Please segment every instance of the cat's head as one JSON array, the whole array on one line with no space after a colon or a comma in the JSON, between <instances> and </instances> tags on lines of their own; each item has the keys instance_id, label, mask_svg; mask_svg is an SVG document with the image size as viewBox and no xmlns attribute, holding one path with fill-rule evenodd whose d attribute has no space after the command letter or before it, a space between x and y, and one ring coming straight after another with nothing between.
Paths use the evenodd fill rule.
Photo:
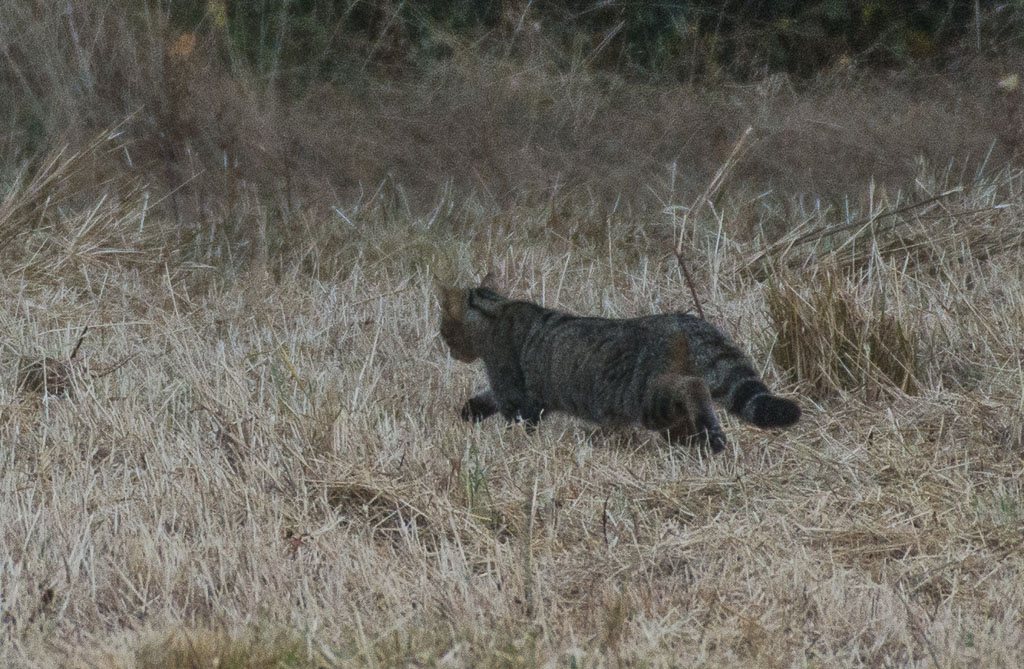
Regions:
<instances>
[{"instance_id":1,"label":"cat's head","mask_svg":"<svg viewBox=\"0 0 1024 669\"><path fill-rule=\"evenodd\" d=\"M440 333L443 340L450 350L452 357L463 362L472 362L482 357L482 350L492 335L492 328L502 306L510 301L499 293L497 283L489 273L478 286L473 288L462 288L443 286L438 286L438 293L441 309Z\"/></svg>"}]
</instances>

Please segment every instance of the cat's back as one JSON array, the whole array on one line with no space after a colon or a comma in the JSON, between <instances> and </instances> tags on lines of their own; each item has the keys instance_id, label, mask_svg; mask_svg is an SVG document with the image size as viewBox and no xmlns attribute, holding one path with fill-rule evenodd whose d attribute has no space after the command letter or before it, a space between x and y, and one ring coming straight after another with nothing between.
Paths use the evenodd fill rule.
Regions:
<instances>
[{"instance_id":1,"label":"cat's back","mask_svg":"<svg viewBox=\"0 0 1024 669\"><path fill-rule=\"evenodd\" d=\"M669 367L687 368L689 359L685 336L678 332L664 332L638 321L574 316L560 312L549 312L536 320L521 353L524 377L528 387L552 410L561 410L599 422L630 418L638 413L648 381Z\"/></svg>"},{"instance_id":2,"label":"cat's back","mask_svg":"<svg viewBox=\"0 0 1024 669\"><path fill-rule=\"evenodd\" d=\"M716 380L716 377L725 377L733 367L741 366L745 368L750 367L750 359L729 336L711 322L691 314L675 312L638 317L633 320L665 336L681 333L686 337L695 369L699 374L707 379Z\"/></svg>"}]
</instances>

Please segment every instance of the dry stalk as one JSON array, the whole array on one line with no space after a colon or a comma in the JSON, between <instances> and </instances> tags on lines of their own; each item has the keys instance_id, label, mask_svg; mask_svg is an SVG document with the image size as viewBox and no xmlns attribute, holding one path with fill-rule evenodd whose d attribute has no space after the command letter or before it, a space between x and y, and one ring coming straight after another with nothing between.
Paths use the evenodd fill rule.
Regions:
<instances>
[{"instance_id":1,"label":"dry stalk","mask_svg":"<svg viewBox=\"0 0 1024 669\"><path fill-rule=\"evenodd\" d=\"M858 229L850 239L857 238L865 230L869 229L879 221L926 207L954 194L963 192L963 187L957 187L928 198L882 212L873 216L863 217L856 220L838 225L824 225L800 234L796 234L800 229L800 225L790 234L777 241L746 263L742 270L754 270L760 278L763 278L763 263L768 259L788 252L794 248L846 231ZM894 228L910 219L895 222Z\"/></svg>"},{"instance_id":2,"label":"dry stalk","mask_svg":"<svg viewBox=\"0 0 1024 669\"><path fill-rule=\"evenodd\" d=\"M84 326L82 331L68 359L74 360L76 357L82 343L90 327Z\"/></svg>"},{"instance_id":3,"label":"dry stalk","mask_svg":"<svg viewBox=\"0 0 1024 669\"><path fill-rule=\"evenodd\" d=\"M674 253L691 293L692 298L699 317L704 318L704 312L696 290L694 281L683 255L683 234L690 214L698 210L700 206L710 201L718 193L741 154L746 141L753 128L749 126L734 145L727 158L719 168L701 195L684 211L682 223L679 227L679 234Z\"/></svg>"}]
</instances>

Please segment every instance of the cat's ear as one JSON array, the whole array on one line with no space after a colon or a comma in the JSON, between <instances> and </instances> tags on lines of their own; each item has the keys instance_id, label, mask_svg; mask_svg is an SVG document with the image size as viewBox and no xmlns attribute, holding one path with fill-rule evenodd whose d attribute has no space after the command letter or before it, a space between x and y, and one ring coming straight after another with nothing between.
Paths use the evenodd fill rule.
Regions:
<instances>
[{"instance_id":1,"label":"cat's ear","mask_svg":"<svg viewBox=\"0 0 1024 669\"><path fill-rule=\"evenodd\" d=\"M480 283L480 287L486 288L498 293L504 293L504 287L499 280L495 272L491 270L484 276Z\"/></svg>"},{"instance_id":2,"label":"cat's ear","mask_svg":"<svg viewBox=\"0 0 1024 669\"><path fill-rule=\"evenodd\" d=\"M468 291L441 284L440 282L435 281L435 288L443 313L450 318L461 320L467 306L468 300Z\"/></svg>"}]
</instances>

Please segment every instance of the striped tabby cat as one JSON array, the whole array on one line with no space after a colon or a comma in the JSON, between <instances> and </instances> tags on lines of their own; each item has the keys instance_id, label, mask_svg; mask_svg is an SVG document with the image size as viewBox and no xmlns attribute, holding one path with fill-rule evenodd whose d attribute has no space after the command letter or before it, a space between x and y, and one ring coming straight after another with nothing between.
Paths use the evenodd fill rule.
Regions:
<instances>
[{"instance_id":1,"label":"striped tabby cat","mask_svg":"<svg viewBox=\"0 0 1024 669\"><path fill-rule=\"evenodd\" d=\"M666 332L636 320L579 317L545 308L533 303L508 299L487 286L469 289L442 288L440 297L442 306L441 335L456 359L468 362L483 359L491 389L469 400L462 416L479 420L499 411L508 421L522 421L532 430L545 412L560 411L601 424L637 423L665 435L671 442L700 435L716 453L724 448L725 438L714 412L706 382L695 374L688 339L683 332Z\"/></svg>"},{"instance_id":2,"label":"striped tabby cat","mask_svg":"<svg viewBox=\"0 0 1024 669\"><path fill-rule=\"evenodd\" d=\"M485 282L474 289L441 288L440 295L442 306L441 335L456 359L469 362L483 358L491 388L468 399L460 413L464 420L481 421L499 412L509 421L523 420L532 428L545 411L561 411L599 423L634 422L665 434L673 440L702 434L714 452L723 449L726 440L709 401L711 397L744 421L763 428L792 426L802 414L796 402L772 394L756 373L748 357L721 331L705 320L687 314L673 313L629 319L588 318L571 315L502 296Z\"/></svg>"}]
</instances>

